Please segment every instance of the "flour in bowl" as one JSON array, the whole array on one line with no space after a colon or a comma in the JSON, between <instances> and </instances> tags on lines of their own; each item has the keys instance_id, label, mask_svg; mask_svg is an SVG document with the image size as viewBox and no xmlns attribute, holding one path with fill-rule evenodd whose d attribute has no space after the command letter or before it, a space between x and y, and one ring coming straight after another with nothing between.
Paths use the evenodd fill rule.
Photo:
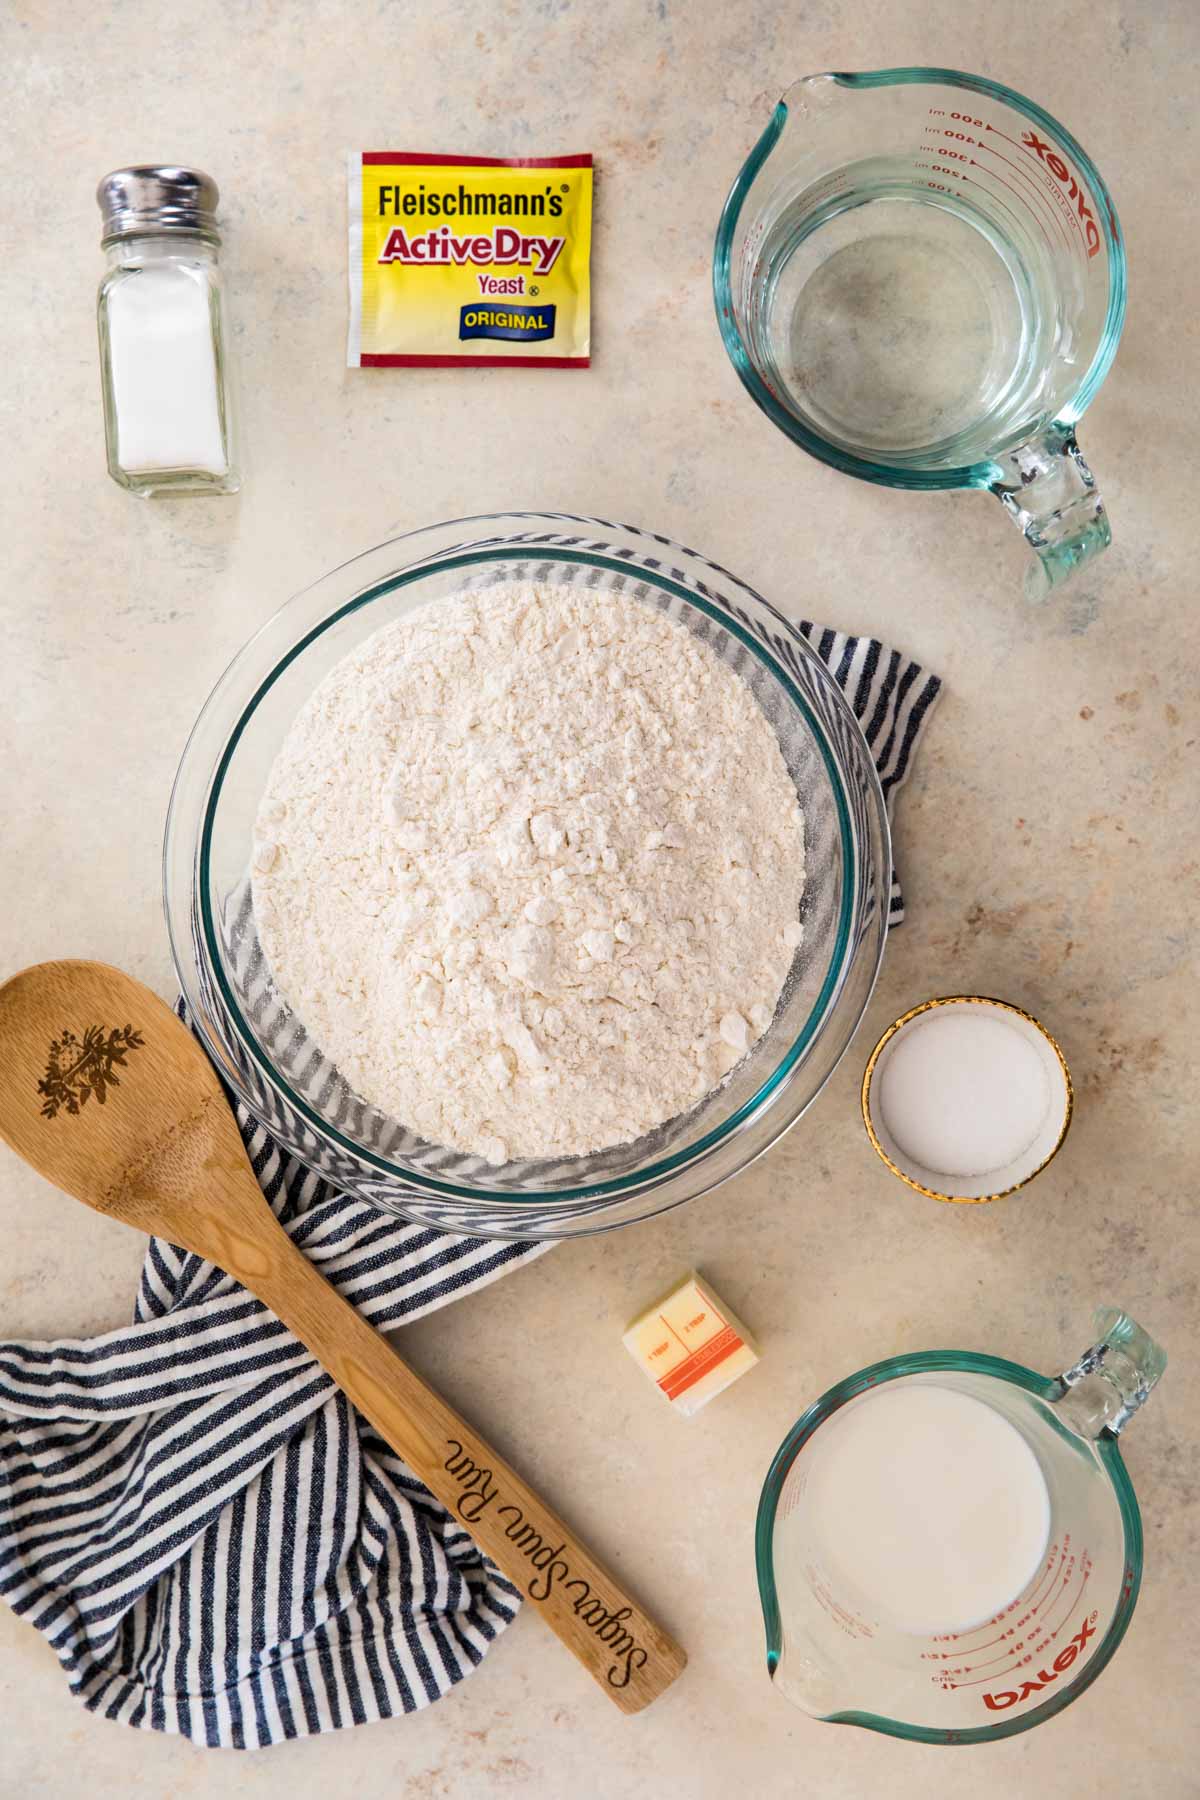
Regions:
<instances>
[{"instance_id":1,"label":"flour in bowl","mask_svg":"<svg viewBox=\"0 0 1200 1800\"><path fill-rule=\"evenodd\" d=\"M804 818L774 733L744 681L696 636L647 604L608 591L522 582L469 591L423 607L366 639L328 674L294 722L275 761L257 820L252 879L257 927L277 989L356 1093L425 1139L493 1162L583 1154L632 1140L693 1106L714 1088L770 1024L800 939L799 906L804 880Z\"/></svg>"}]
</instances>

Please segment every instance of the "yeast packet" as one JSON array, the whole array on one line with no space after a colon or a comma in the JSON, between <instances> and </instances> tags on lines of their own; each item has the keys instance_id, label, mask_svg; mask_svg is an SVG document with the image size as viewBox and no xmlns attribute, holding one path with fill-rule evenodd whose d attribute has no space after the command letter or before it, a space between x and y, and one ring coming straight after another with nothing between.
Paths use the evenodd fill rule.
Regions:
<instances>
[{"instance_id":1,"label":"yeast packet","mask_svg":"<svg viewBox=\"0 0 1200 1800\"><path fill-rule=\"evenodd\" d=\"M590 255L593 169L591 154L512 159L364 150L349 156L349 251L350 315L347 359L349 367L493 365L587 368L590 358Z\"/></svg>"}]
</instances>

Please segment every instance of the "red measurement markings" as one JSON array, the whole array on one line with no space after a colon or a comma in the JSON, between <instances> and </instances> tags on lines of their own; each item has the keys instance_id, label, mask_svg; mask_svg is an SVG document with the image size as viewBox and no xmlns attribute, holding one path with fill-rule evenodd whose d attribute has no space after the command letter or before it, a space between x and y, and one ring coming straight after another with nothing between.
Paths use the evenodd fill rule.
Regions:
<instances>
[{"instance_id":1,"label":"red measurement markings","mask_svg":"<svg viewBox=\"0 0 1200 1800\"><path fill-rule=\"evenodd\" d=\"M805 1570L813 1595L842 1631L853 1638L874 1637L874 1629L867 1622L851 1612L837 1601L815 1569L811 1565Z\"/></svg>"},{"instance_id":2,"label":"red measurement markings","mask_svg":"<svg viewBox=\"0 0 1200 1800\"><path fill-rule=\"evenodd\" d=\"M991 1629L999 1625L1025 1602L1020 1595L996 1614L983 1621L980 1625L963 1632L938 1634L931 1637L930 1641L934 1643L948 1643L965 1644L966 1640L977 1632ZM1045 1573L1053 1571L1055 1557L1060 1551L1056 1542L1050 1549ZM974 1651L989 1646L985 1644L972 1647ZM951 1654L965 1654L970 1652L956 1652ZM1012 1628L1005 1635L1011 1636Z\"/></svg>"},{"instance_id":3,"label":"red measurement markings","mask_svg":"<svg viewBox=\"0 0 1200 1800\"><path fill-rule=\"evenodd\" d=\"M1060 1551L1058 1545L1052 1546L1045 1571L1037 1587L1031 1595L1029 1609L1017 1624L1022 1624L1037 1611L1037 1605L1033 1604L1036 1597L1038 1606L1051 1590L1045 1584L1047 1574L1051 1577L1051 1586L1056 1575L1060 1573L1067 1559L1069 1543L1068 1535ZM1057 1569L1055 1567L1054 1558L1057 1551L1059 1558Z\"/></svg>"},{"instance_id":4,"label":"red measurement markings","mask_svg":"<svg viewBox=\"0 0 1200 1800\"><path fill-rule=\"evenodd\" d=\"M942 1685L952 1689L963 1689L978 1685L985 1685L997 1682L1002 1676L994 1674L987 1674L974 1681L962 1681L948 1680ZM1031 1665L1036 1659L1036 1651L1032 1650L1030 1652L1008 1666L1001 1674L1013 1672Z\"/></svg>"},{"instance_id":5,"label":"red measurement markings","mask_svg":"<svg viewBox=\"0 0 1200 1800\"><path fill-rule=\"evenodd\" d=\"M1092 1568L1090 1560L1085 1555L1081 1560L1081 1580L1078 1592L1073 1599L1068 1599L1068 1604L1055 1629L1046 1639L1046 1643L1052 1642L1059 1634L1078 1607L1088 1582ZM1044 1624L1048 1628L1050 1622L1048 1618Z\"/></svg>"},{"instance_id":6,"label":"red measurement markings","mask_svg":"<svg viewBox=\"0 0 1200 1800\"><path fill-rule=\"evenodd\" d=\"M1014 1626L1003 1632L996 1638L977 1645L971 1646L969 1650L958 1649L944 1652L927 1652L921 1654L921 1660L933 1660L952 1661L963 1655L977 1655L982 1651L1000 1644L1008 1643L1015 1637L1018 1627ZM999 1623L998 1618L991 1623ZM975 1629L984 1629L987 1627L979 1627Z\"/></svg>"},{"instance_id":7,"label":"red measurement markings","mask_svg":"<svg viewBox=\"0 0 1200 1800\"><path fill-rule=\"evenodd\" d=\"M824 177L809 189L804 196L806 203L806 214L835 197L845 188L848 178L846 172L838 171Z\"/></svg>"},{"instance_id":8,"label":"red measurement markings","mask_svg":"<svg viewBox=\"0 0 1200 1800\"><path fill-rule=\"evenodd\" d=\"M1035 1624L1028 1640L1029 1647L1035 1655L1040 1654L1052 1641L1063 1621L1074 1609L1074 1603L1070 1596L1070 1585L1075 1573L1075 1560L1073 1556L1069 1561L1060 1583L1043 1604L1052 1607L1063 1594L1067 1599L1067 1605L1060 1619L1059 1627L1052 1633L1049 1628L1051 1619L1045 1618ZM1085 1572L1081 1588L1086 1585L1087 1576Z\"/></svg>"},{"instance_id":9,"label":"red measurement markings","mask_svg":"<svg viewBox=\"0 0 1200 1800\"><path fill-rule=\"evenodd\" d=\"M1015 1638L1015 1630L1004 1634L1004 1639L1011 1639L999 1657L986 1663L963 1661L956 1666L941 1672L948 1678L975 1673L978 1668L993 1668L998 1663L1005 1663L1009 1666L1017 1666L1020 1660L1027 1662L1037 1651L1039 1647L1031 1638ZM1029 1655L1022 1660L1019 1653L1029 1650ZM1018 1658L1018 1663L1009 1662L1013 1658Z\"/></svg>"},{"instance_id":10,"label":"red measurement markings","mask_svg":"<svg viewBox=\"0 0 1200 1800\"><path fill-rule=\"evenodd\" d=\"M987 1685L996 1683L1006 1674L1030 1666L1037 1658L1043 1646L1031 1646L1027 1653L1012 1662L1007 1663L1006 1667L998 1673L989 1673L973 1680L963 1681L948 1679L954 1675L973 1673L974 1665L946 1672L947 1677L942 1686L953 1689L964 1689L979 1685ZM1007 1660L1001 1657L1002 1662Z\"/></svg>"},{"instance_id":11,"label":"red measurement markings","mask_svg":"<svg viewBox=\"0 0 1200 1800\"><path fill-rule=\"evenodd\" d=\"M1063 234L1064 240L1070 248L1073 241L1057 207L1053 204L1045 187L1034 178L1026 169L992 145L985 142L980 145L983 150L1002 161L1028 184L1033 193L1044 205L1049 216Z\"/></svg>"},{"instance_id":12,"label":"red measurement markings","mask_svg":"<svg viewBox=\"0 0 1200 1800\"><path fill-rule=\"evenodd\" d=\"M972 185L979 186L983 192L987 193L994 204L1005 212L1012 218L1019 231L1021 225L1021 221L1017 214L1002 200L992 192L988 186L972 177L968 176L963 178ZM1023 197L1019 195L1015 196L1024 204ZM1048 243L1050 242L1048 234L1046 234ZM1036 219L1037 215L1029 215ZM990 177L991 172L985 171ZM1046 232L1043 225L1042 230ZM1028 214L1028 208L1025 209ZM1005 182L1003 185L1008 186Z\"/></svg>"},{"instance_id":13,"label":"red measurement markings","mask_svg":"<svg viewBox=\"0 0 1200 1800\"><path fill-rule=\"evenodd\" d=\"M802 1501L807 1490L807 1476L794 1465L785 1482L778 1513L781 1520L793 1513Z\"/></svg>"},{"instance_id":14,"label":"red measurement markings","mask_svg":"<svg viewBox=\"0 0 1200 1800\"><path fill-rule=\"evenodd\" d=\"M944 1690L964 1689L978 1685L989 1685L1002 1679L1003 1674L1014 1673L1044 1659L1042 1654L1067 1626L1076 1611L1073 1606L1056 1631L1031 1644L1028 1652L1012 1663L999 1675L989 1674L972 1681L957 1681L950 1678L961 1673L974 1673L975 1668L986 1665L977 1665L961 1670L946 1671L942 1676L935 1677L935 1682ZM1047 1684L1046 1680L1036 1680L1029 1684L1030 1691L1036 1692ZM1097 1615L1093 1612L1088 1622L1093 1628ZM1092 1631L1085 1629L1082 1634L1085 1640L1092 1635ZM1048 1679L1064 1671L1055 1669ZM1044 1667L1038 1671L1040 1677L1047 1674Z\"/></svg>"},{"instance_id":15,"label":"red measurement markings","mask_svg":"<svg viewBox=\"0 0 1200 1800\"><path fill-rule=\"evenodd\" d=\"M1024 151L1028 148L1022 144L1017 140L1013 139L993 125L989 123L986 127L988 131L993 132L998 136L1009 142L1019 149Z\"/></svg>"},{"instance_id":16,"label":"red measurement markings","mask_svg":"<svg viewBox=\"0 0 1200 1800\"><path fill-rule=\"evenodd\" d=\"M1009 1661L1017 1646L1010 1646L1000 1656L985 1663L974 1662L963 1664L956 1668L944 1671L949 1676L973 1674L982 1669L993 1669L1000 1665L1011 1667L1018 1666ZM978 1685L974 1682L964 1683L952 1681L951 1685L959 1686ZM1032 1653L1036 1655L1036 1647L1032 1647Z\"/></svg>"},{"instance_id":17,"label":"red measurement markings","mask_svg":"<svg viewBox=\"0 0 1200 1800\"><path fill-rule=\"evenodd\" d=\"M1080 241L1079 246L1082 252L1082 234L1080 225L1071 209L1070 204L1065 194L1052 183L1047 181L1046 190L1054 200L1058 211L1063 214L1070 223Z\"/></svg>"},{"instance_id":18,"label":"red measurement markings","mask_svg":"<svg viewBox=\"0 0 1200 1800\"><path fill-rule=\"evenodd\" d=\"M1054 244L1046 227L1040 216L1030 208L1026 196L1005 179L972 158L971 165L978 168L989 181L998 181L1017 198L1026 214L1036 222L1052 252L1054 251Z\"/></svg>"},{"instance_id":19,"label":"red measurement markings","mask_svg":"<svg viewBox=\"0 0 1200 1800\"><path fill-rule=\"evenodd\" d=\"M982 147L979 140L966 133L945 128L927 127L922 128L922 134L946 139L974 147ZM943 151L939 145L939 154L954 155L963 153L947 150Z\"/></svg>"},{"instance_id":20,"label":"red measurement markings","mask_svg":"<svg viewBox=\"0 0 1200 1800\"><path fill-rule=\"evenodd\" d=\"M1030 129L1024 133L1022 143L1045 165L1060 184L1066 183L1069 198L1075 209L1075 217L1082 230L1088 261L1101 250L1101 239L1090 194L1079 177L1052 145Z\"/></svg>"},{"instance_id":21,"label":"red measurement markings","mask_svg":"<svg viewBox=\"0 0 1200 1800\"><path fill-rule=\"evenodd\" d=\"M975 1674L979 1669L991 1670L1001 1663L1013 1668L1026 1666L1057 1633L1034 1642L1032 1637L1019 1638L1018 1634L1043 1607L1055 1599L1062 1588L1069 1585L1076 1561L1069 1549L1070 1537L1067 1533L1061 1550L1057 1543L1051 1546L1044 1569L1040 1573L1030 1598L1033 1602L1011 1626L979 1644L969 1644L965 1641L975 1633L998 1627L1024 1603L1020 1597L970 1632L941 1634L930 1639L934 1643L952 1643L956 1647L947 1651L922 1652L921 1660L940 1661L956 1665L933 1673L931 1678L943 1687L980 1685L976 1682L957 1682L954 1677ZM976 1660L983 1651L1002 1645L1003 1649L998 1657L982 1664ZM1045 1627L1034 1625L1035 1634Z\"/></svg>"},{"instance_id":22,"label":"red measurement markings","mask_svg":"<svg viewBox=\"0 0 1200 1800\"><path fill-rule=\"evenodd\" d=\"M1057 1542L1050 1544L1044 1568L1036 1578L1036 1585L1028 1598L1020 1595L996 1614L966 1632L945 1634L933 1637L931 1641L965 1643L975 1632L990 1629L1001 1624L1021 1606L1030 1605L1036 1597L1048 1595L1047 1579L1052 1587L1055 1578L1061 1571L1070 1551L1070 1533L1065 1533L1061 1548ZM1033 1608L1017 1620L1007 1635L1020 1628L1032 1615ZM969 1654L988 1645L979 1645L958 1653Z\"/></svg>"},{"instance_id":23,"label":"red measurement markings","mask_svg":"<svg viewBox=\"0 0 1200 1800\"><path fill-rule=\"evenodd\" d=\"M994 1669L996 1662L1008 1664L1004 1672L1024 1668L1041 1657L1046 1650L1068 1627L1070 1621L1078 1615L1092 1569L1091 1561L1085 1554L1081 1558L1081 1581L1077 1592L1071 1598L1053 1632L1042 1626L1042 1635L1015 1643L1011 1650L990 1663L964 1663L959 1667L939 1672L941 1686L954 1688L981 1685L1001 1679L998 1675L987 1674L970 1681L953 1680L958 1675L976 1675L980 1669ZM1009 1663L1008 1656L1017 1650L1026 1652ZM1074 1571L1074 1559L1071 1560L1071 1575ZM1070 1575L1063 1585L1070 1586Z\"/></svg>"},{"instance_id":24,"label":"red measurement markings","mask_svg":"<svg viewBox=\"0 0 1200 1800\"><path fill-rule=\"evenodd\" d=\"M1069 1578L1063 1571L1074 1568L1074 1557L1070 1555L1067 1545L1064 1546L1059 1565L1049 1586L1041 1588L1036 1603L1030 1605L1017 1624L1020 1627L1039 1614L1046 1605L1051 1603L1062 1581Z\"/></svg>"},{"instance_id":25,"label":"red measurement markings","mask_svg":"<svg viewBox=\"0 0 1200 1800\"><path fill-rule=\"evenodd\" d=\"M1042 1655L1044 1645L1039 1645L1034 1655L1026 1658L1017 1666L1023 1669L1033 1662L1041 1663L1033 1675L1028 1676L1010 1690L990 1691L982 1696L984 1705L994 1711L1003 1711L1020 1704L1056 1681L1071 1668L1082 1655L1086 1657L1088 1643L1094 1638L1099 1614L1093 1611L1089 1616L1076 1621L1076 1628L1068 1642L1059 1650L1048 1668Z\"/></svg>"},{"instance_id":26,"label":"red measurement markings","mask_svg":"<svg viewBox=\"0 0 1200 1800\"><path fill-rule=\"evenodd\" d=\"M1044 184L1044 191L1052 197L1058 210L1065 213L1080 241L1080 247L1086 259L1089 252L1083 249L1083 229L1067 196L1056 183L1048 178ZM1013 139L990 124L987 129L1022 151L1027 159L1032 156L1036 165L1039 160L1029 146ZM1067 176L1077 193L1080 188L1068 169ZM1066 165L1056 155L1056 160L1066 170ZM1050 170L1047 175L1052 175L1056 171Z\"/></svg>"}]
</instances>

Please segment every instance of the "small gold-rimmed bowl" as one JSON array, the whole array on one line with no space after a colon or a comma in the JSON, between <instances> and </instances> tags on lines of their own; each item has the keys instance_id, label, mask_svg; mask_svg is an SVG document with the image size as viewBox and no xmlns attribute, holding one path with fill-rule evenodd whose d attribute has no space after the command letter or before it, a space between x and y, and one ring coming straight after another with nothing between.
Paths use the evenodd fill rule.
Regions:
<instances>
[{"instance_id":1,"label":"small gold-rimmed bowl","mask_svg":"<svg viewBox=\"0 0 1200 1800\"><path fill-rule=\"evenodd\" d=\"M1070 1072L1058 1043L1034 1016L1011 1003L980 995L957 995L931 999L910 1010L890 1025L873 1049L864 1073L861 1094L863 1120L873 1148L890 1170L910 1187L931 1198L954 1203L981 1203L1004 1197L1024 1187L1046 1167L1061 1148L1072 1120L1074 1097ZM1044 1113L1019 1149L1008 1145L1001 1154L982 1152L975 1166L969 1151L939 1158L932 1151L929 1130L907 1122L885 1106L890 1063L911 1033L932 1030L967 1008L992 1008L998 1021L1017 1035L1012 1050L1022 1076L1027 1079L1036 1066L1043 1072L1047 1099ZM944 1142L954 1129L954 1120L940 1119L936 1136ZM981 1088L973 1104L986 1109L990 1097ZM947 1107L962 1103L962 1093L947 1098ZM939 1159L951 1164L950 1171L932 1166Z\"/></svg>"}]
</instances>

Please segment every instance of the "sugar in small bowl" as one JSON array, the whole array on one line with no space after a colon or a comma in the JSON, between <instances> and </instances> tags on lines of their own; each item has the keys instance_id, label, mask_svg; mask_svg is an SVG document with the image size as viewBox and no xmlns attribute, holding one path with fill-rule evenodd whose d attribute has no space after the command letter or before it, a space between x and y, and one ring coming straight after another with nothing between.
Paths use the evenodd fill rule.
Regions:
<instances>
[{"instance_id":1,"label":"sugar in small bowl","mask_svg":"<svg viewBox=\"0 0 1200 1800\"><path fill-rule=\"evenodd\" d=\"M927 1196L953 1202L984 1202L1021 1189L1049 1163L1064 1141L1073 1112L1073 1089L1067 1065L1058 1044L1036 1019L1013 1004L981 996L960 995L929 1000L896 1020L883 1035L869 1059L862 1083L862 1111L868 1135L877 1154L899 1179Z\"/></svg>"}]
</instances>

